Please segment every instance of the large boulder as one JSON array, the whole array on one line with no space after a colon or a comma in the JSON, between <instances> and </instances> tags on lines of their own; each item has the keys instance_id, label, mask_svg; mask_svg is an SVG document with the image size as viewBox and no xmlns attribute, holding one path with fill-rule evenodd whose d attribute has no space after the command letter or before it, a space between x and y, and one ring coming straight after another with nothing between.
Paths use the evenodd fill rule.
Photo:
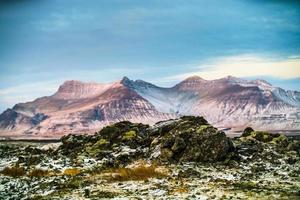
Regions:
<instances>
[{"instance_id":1,"label":"large boulder","mask_svg":"<svg viewBox=\"0 0 300 200\"><path fill-rule=\"evenodd\" d=\"M148 152L151 141L149 134L149 125L145 125L140 123L132 123L128 121L124 121L111 125L105 127L94 135L95 141L86 143L83 149L82 155L95 158L99 160L105 160L105 162L109 162L109 165L114 167L121 166L125 165L137 159L146 157Z\"/></svg>"},{"instance_id":2,"label":"large boulder","mask_svg":"<svg viewBox=\"0 0 300 200\"><path fill-rule=\"evenodd\" d=\"M124 121L108 126L104 127L103 129L96 134L98 138L98 140L106 140L108 144L108 146L115 145L125 145L130 147L131 148L135 148L140 147L149 146L150 142L151 142L149 136L149 125L145 125L140 123L132 123L128 121Z\"/></svg>"},{"instance_id":3,"label":"large boulder","mask_svg":"<svg viewBox=\"0 0 300 200\"><path fill-rule=\"evenodd\" d=\"M230 138L226 137L225 133L217 130L216 128L208 124L208 122L202 117L185 116L175 120L170 120L165 122L161 122L155 125L153 131L154 135L156 133L157 137L152 143L151 148L152 152L151 154L153 158L156 158L162 161L171 162L213 162L222 160L234 149L233 144Z\"/></svg>"},{"instance_id":4,"label":"large boulder","mask_svg":"<svg viewBox=\"0 0 300 200\"><path fill-rule=\"evenodd\" d=\"M242 134L242 137L246 137L251 135L251 134L254 130L254 129L250 127L246 127L248 128L245 128Z\"/></svg>"}]
</instances>

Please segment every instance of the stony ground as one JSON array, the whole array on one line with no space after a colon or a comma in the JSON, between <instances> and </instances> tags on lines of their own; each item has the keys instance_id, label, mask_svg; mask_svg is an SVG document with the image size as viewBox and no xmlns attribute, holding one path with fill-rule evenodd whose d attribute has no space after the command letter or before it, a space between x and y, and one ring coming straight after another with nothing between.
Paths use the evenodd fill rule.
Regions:
<instances>
[{"instance_id":1,"label":"stony ground","mask_svg":"<svg viewBox=\"0 0 300 200\"><path fill-rule=\"evenodd\" d=\"M0 143L0 199L300 199L300 174L299 141L294 141L282 135L273 135L263 132L258 132L251 129L245 130L243 137L228 140L223 134L201 120L192 118L163 123L153 128L139 124L124 123L111 127L93 136L69 136L62 139L60 143L46 144L32 143L18 143L4 142ZM199 142L192 144L198 148L189 147L195 140ZM186 134L193 134L186 138ZM204 150L208 151L209 158Z\"/></svg>"}]
</instances>

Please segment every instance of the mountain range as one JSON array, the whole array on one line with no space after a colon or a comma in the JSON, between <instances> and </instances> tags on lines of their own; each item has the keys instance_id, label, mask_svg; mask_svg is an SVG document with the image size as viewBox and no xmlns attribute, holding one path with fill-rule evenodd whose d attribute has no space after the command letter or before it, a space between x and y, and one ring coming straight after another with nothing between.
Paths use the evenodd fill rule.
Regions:
<instances>
[{"instance_id":1,"label":"mountain range","mask_svg":"<svg viewBox=\"0 0 300 200\"><path fill-rule=\"evenodd\" d=\"M13 108L5 110L0 116L0 137L24 137L57 138L70 133L78 134L87 133L92 133L109 124L126 120L135 122L152 124L159 121L178 117L184 115L204 116L212 125L221 128L231 128L235 130L240 130L247 126L262 130L300 130L300 92L285 90L274 86L263 80L256 80L250 81L230 76L214 80L206 80L196 76L192 76L169 88L159 87L153 84L140 80L131 80L126 77L119 81L106 84L88 83L73 80L64 82L53 95L39 98L31 102L16 104Z\"/></svg>"}]
</instances>

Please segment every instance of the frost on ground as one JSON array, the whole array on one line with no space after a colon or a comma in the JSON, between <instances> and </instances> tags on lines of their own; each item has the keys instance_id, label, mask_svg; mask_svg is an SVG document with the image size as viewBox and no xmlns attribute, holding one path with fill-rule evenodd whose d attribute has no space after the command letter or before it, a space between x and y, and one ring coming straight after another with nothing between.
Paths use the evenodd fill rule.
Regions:
<instances>
[{"instance_id":1,"label":"frost on ground","mask_svg":"<svg viewBox=\"0 0 300 200\"><path fill-rule=\"evenodd\" d=\"M160 123L153 127L141 124L133 124L129 122L122 122L105 128L93 136L67 136L61 139L61 143L57 145L19 144L6 142L0 143L0 199L300 199L300 176L299 141L289 139L282 135L256 131L249 128L244 131L242 137L230 139L223 133L208 124L202 117L184 117L179 120L170 121L166 123Z\"/></svg>"}]
</instances>

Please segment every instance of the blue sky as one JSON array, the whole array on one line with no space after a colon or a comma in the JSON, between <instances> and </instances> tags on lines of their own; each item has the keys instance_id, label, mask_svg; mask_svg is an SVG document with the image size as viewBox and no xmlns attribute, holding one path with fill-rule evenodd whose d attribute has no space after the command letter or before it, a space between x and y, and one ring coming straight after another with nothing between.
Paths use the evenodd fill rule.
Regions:
<instances>
[{"instance_id":1,"label":"blue sky","mask_svg":"<svg viewBox=\"0 0 300 200\"><path fill-rule=\"evenodd\" d=\"M224 76L233 75L250 79L263 78L275 85L287 89L300 90L300 1L260 0L188 0L88 0L51 0L47 1L31 0L3 0L0 4L0 112L16 103L32 100L37 97L52 94L64 80L74 79L85 81L108 82L120 79L125 75L133 79L141 79L165 86L170 86L190 75L196 74L208 79L218 78Z\"/></svg>"}]
</instances>

